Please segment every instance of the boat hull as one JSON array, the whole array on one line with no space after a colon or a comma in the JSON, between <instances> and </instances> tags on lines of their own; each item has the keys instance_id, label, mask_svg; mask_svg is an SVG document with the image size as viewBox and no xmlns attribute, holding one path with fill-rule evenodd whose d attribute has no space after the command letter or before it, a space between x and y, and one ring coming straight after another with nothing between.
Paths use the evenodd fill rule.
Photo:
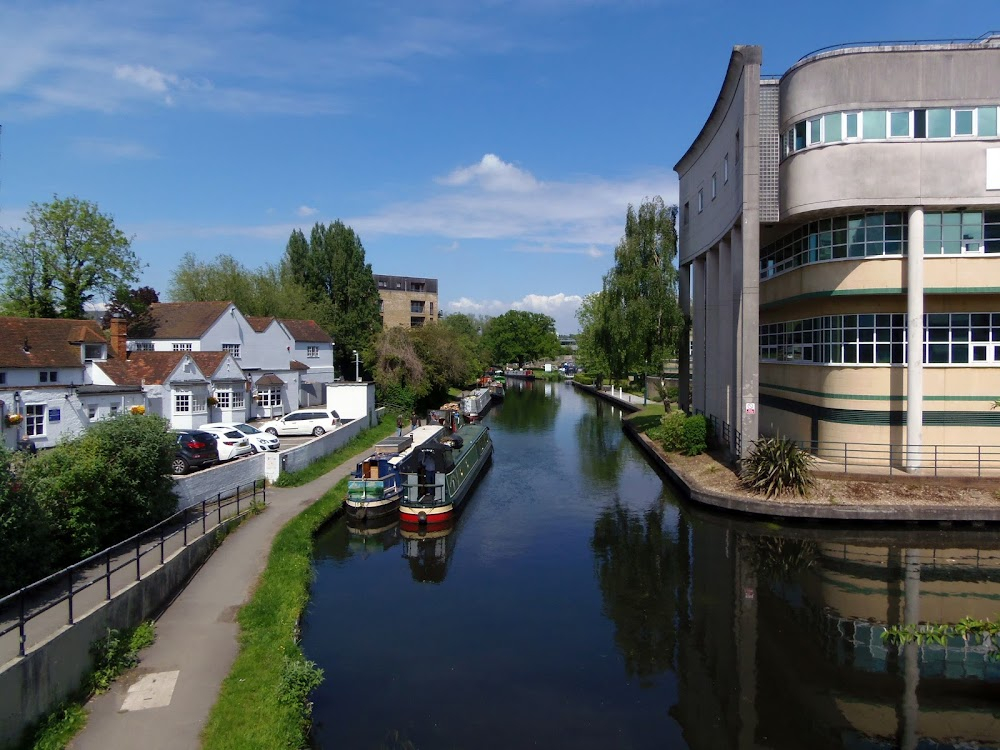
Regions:
<instances>
[{"instance_id":1,"label":"boat hull","mask_svg":"<svg viewBox=\"0 0 1000 750\"><path fill-rule=\"evenodd\" d=\"M397 491L392 496L374 501L359 502L348 500L344 502L344 512L349 518L357 520L368 520L391 514L398 510L402 491Z\"/></svg>"}]
</instances>

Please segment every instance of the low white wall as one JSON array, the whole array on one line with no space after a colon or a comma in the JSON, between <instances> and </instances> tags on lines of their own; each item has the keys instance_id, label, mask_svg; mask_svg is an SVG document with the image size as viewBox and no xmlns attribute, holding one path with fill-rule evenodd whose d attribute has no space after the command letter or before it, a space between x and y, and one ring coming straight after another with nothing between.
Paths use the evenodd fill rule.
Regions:
<instances>
[{"instance_id":1,"label":"low white wall","mask_svg":"<svg viewBox=\"0 0 1000 750\"><path fill-rule=\"evenodd\" d=\"M276 456L276 454L268 454L258 453L194 472L188 475L175 477L174 491L178 498L177 510L181 510L209 499L215 499L221 492L224 497L239 485L244 485L265 477L265 456Z\"/></svg>"},{"instance_id":2,"label":"low white wall","mask_svg":"<svg viewBox=\"0 0 1000 750\"><path fill-rule=\"evenodd\" d=\"M264 477L272 483L284 472L296 471L304 468L316 460L335 451L368 427L369 420L363 418L351 422L297 447L277 453L265 453Z\"/></svg>"}]
</instances>

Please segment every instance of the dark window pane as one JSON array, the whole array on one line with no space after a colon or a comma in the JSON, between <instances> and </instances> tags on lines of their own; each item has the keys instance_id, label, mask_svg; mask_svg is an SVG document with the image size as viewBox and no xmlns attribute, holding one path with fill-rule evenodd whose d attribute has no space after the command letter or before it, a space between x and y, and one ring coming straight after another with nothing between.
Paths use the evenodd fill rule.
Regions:
<instances>
[{"instance_id":1,"label":"dark window pane","mask_svg":"<svg viewBox=\"0 0 1000 750\"><path fill-rule=\"evenodd\" d=\"M967 344L957 344L952 346L951 359L952 363L968 363L969 359L969 348Z\"/></svg>"},{"instance_id":2,"label":"dark window pane","mask_svg":"<svg viewBox=\"0 0 1000 750\"><path fill-rule=\"evenodd\" d=\"M864 314L858 316L858 327L873 327L875 324L875 316L872 314Z\"/></svg>"},{"instance_id":3,"label":"dark window pane","mask_svg":"<svg viewBox=\"0 0 1000 750\"><path fill-rule=\"evenodd\" d=\"M973 361L987 361L987 346L973 346Z\"/></svg>"},{"instance_id":4,"label":"dark window pane","mask_svg":"<svg viewBox=\"0 0 1000 750\"><path fill-rule=\"evenodd\" d=\"M901 364L905 362L904 355L904 347L900 344L892 344L892 364Z\"/></svg>"},{"instance_id":5,"label":"dark window pane","mask_svg":"<svg viewBox=\"0 0 1000 750\"><path fill-rule=\"evenodd\" d=\"M857 362L857 353L856 346L852 345L845 345L843 348L844 363L852 364Z\"/></svg>"},{"instance_id":6,"label":"dark window pane","mask_svg":"<svg viewBox=\"0 0 1000 750\"><path fill-rule=\"evenodd\" d=\"M926 110L922 109L914 110L914 138L926 138Z\"/></svg>"},{"instance_id":7,"label":"dark window pane","mask_svg":"<svg viewBox=\"0 0 1000 750\"><path fill-rule=\"evenodd\" d=\"M876 362L879 364L887 364L891 362L891 347L887 344L878 344L876 347Z\"/></svg>"},{"instance_id":8,"label":"dark window pane","mask_svg":"<svg viewBox=\"0 0 1000 750\"><path fill-rule=\"evenodd\" d=\"M927 320L926 325L930 327L947 327L950 325L949 314L929 314L926 316Z\"/></svg>"},{"instance_id":9,"label":"dark window pane","mask_svg":"<svg viewBox=\"0 0 1000 750\"><path fill-rule=\"evenodd\" d=\"M928 363L947 363L949 354L949 345L945 344L933 344L928 347Z\"/></svg>"},{"instance_id":10,"label":"dark window pane","mask_svg":"<svg viewBox=\"0 0 1000 750\"><path fill-rule=\"evenodd\" d=\"M971 314L971 324L975 326L990 326L990 318L989 314Z\"/></svg>"},{"instance_id":11,"label":"dark window pane","mask_svg":"<svg viewBox=\"0 0 1000 750\"><path fill-rule=\"evenodd\" d=\"M859 344L858 362L862 363L874 363L874 346L871 344Z\"/></svg>"}]
</instances>

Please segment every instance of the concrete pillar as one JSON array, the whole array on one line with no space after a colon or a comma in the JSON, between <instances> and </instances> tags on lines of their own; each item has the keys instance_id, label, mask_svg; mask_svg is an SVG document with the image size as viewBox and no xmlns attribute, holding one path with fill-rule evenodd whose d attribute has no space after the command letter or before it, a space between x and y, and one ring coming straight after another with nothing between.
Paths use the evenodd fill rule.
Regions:
<instances>
[{"instance_id":1,"label":"concrete pillar","mask_svg":"<svg viewBox=\"0 0 1000 750\"><path fill-rule=\"evenodd\" d=\"M706 412L705 368L705 336L706 262L704 253L692 262L694 281L692 287L692 390L692 411Z\"/></svg>"},{"instance_id":2,"label":"concrete pillar","mask_svg":"<svg viewBox=\"0 0 1000 750\"><path fill-rule=\"evenodd\" d=\"M733 437L737 428L733 421L736 413L733 408L735 389L734 385L735 337L734 322L732 318L733 298L733 286L731 272L731 244L728 236L720 240L718 254L719 261L718 272L719 280L717 297L719 302L718 329L716 339L719 344L718 371L719 375L718 390L718 401L720 405L719 420L729 425L730 447L734 445Z\"/></svg>"},{"instance_id":3,"label":"concrete pillar","mask_svg":"<svg viewBox=\"0 0 1000 750\"><path fill-rule=\"evenodd\" d=\"M746 458L759 434L759 259L759 226L754 215L753 221L749 222L744 214L743 223L735 226L730 234L732 254L731 259L734 294L733 310L735 350L734 354L735 368L734 382L737 388L734 420L741 434L739 458ZM753 413L747 413L747 404L754 404Z\"/></svg>"},{"instance_id":4,"label":"concrete pillar","mask_svg":"<svg viewBox=\"0 0 1000 750\"><path fill-rule=\"evenodd\" d=\"M919 682L919 646L912 641L903 646L903 662L904 693L901 707L900 728L900 749L905 750L916 750L919 737L919 703L917 693ZM919 605L921 562L919 550L906 549L905 558L904 599L904 625L915 625L920 623L920 609Z\"/></svg>"},{"instance_id":5,"label":"concrete pillar","mask_svg":"<svg viewBox=\"0 0 1000 750\"><path fill-rule=\"evenodd\" d=\"M914 207L909 210L908 221L907 265L907 335L908 339L907 356L907 415L906 438L907 442L906 469L912 471L920 468L923 443L922 432L923 396L924 284L924 212L922 207Z\"/></svg>"},{"instance_id":6,"label":"concrete pillar","mask_svg":"<svg viewBox=\"0 0 1000 750\"><path fill-rule=\"evenodd\" d=\"M721 400L719 396L719 385L722 379L719 367L722 344L718 339L719 323L719 246L713 246L706 254L706 306L705 347L706 347L704 376L706 393L706 415L715 418L721 430Z\"/></svg>"},{"instance_id":7,"label":"concrete pillar","mask_svg":"<svg viewBox=\"0 0 1000 750\"><path fill-rule=\"evenodd\" d=\"M678 345L678 384L679 394L678 399L680 410L690 413L691 400L690 385L690 329L686 335L680 335ZM680 266L679 273L679 304L685 321L691 321L691 264Z\"/></svg>"}]
</instances>

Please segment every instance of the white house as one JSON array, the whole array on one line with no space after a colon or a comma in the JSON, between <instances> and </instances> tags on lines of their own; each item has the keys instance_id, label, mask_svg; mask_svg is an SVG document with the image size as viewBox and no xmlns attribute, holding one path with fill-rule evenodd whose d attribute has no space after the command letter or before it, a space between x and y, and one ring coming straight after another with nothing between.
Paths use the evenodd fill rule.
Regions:
<instances>
[{"instance_id":1,"label":"white house","mask_svg":"<svg viewBox=\"0 0 1000 750\"><path fill-rule=\"evenodd\" d=\"M0 338L8 343L0 351L0 438L8 448L14 448L20 440L27 439L40 448L53 446L63 436L82 432L94 421L144 403L141 387L110 384L94 385L91 373L95 364L105 362L108 357L108 344L95 320L40 319L0 317Z\"/></svg>"},{"instance_id":2,"label":"white house","mask_svg":"<svg viewBox=\"0 0 1000 750\"><path fill-rule=\"evenodd\" d=\"M313 321L279 320L272 317L245 317L231 301L211 301L207 302L155 303L148 308L155 328L151 337L134 339L126 345L129 350L137 352L193 352L221 351L230 354L250 381L249 417L271 417L296 409L301 404L320 403L325 395L323 385L333 381L333 340Z\"/></svg>"}]
</instances>

